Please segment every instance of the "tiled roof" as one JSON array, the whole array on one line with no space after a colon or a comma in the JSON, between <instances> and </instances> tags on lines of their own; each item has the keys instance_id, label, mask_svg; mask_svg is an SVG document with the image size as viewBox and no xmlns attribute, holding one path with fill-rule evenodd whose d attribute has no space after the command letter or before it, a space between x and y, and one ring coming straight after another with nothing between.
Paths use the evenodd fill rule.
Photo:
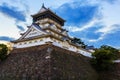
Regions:
<instances>
[{"instance_id":1,"label":"tiled roof","mask_svg":"<svg viewBox=\"0 0 120 80\"><path fill-rule=\"evenodd\" d=\"M37 28L38 30L42 30L40 26L34 23L30 26Z\"/></svg>"},{"instance_id":2,"label":"tiled roof","mask_svg":"<svg viewBox=\"0 0 120 80\"><path fill-rule=\"evenodd\" d=\"M39 12L37 13L41 13L48 10L44 5L45 4L43 4Z\"/></svg>"}]
</instances>

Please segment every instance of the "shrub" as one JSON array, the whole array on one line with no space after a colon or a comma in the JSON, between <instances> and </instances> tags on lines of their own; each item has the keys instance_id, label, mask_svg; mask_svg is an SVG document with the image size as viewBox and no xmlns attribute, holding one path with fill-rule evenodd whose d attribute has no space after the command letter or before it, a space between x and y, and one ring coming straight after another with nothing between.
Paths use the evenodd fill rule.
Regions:
<instances>
[{"instance_id":1,"label":"shrub","mask_svg":"<svg viewBox=\"0 0 120 80\"><path fill-rule=\"evenodd\" d=\"M8 49L6 45L2 44L0 44L0 60L2 61L6 59L7 57L7 53Z\"/></svg>"},{"instance_id":2,"label":"shrub","mask_svg":"<svg viewBox=\"0 0 120 80\"><path fill-rule=\"evenodd\" d=\"M99 71L103 70L107 70L111 69L113 64L113 60L117 59L117 56L118 50L109 46L103 45L105 46L100 46L102 47L96 50L95 51L92 55L93 56L92 63L97 70Z\"/></svg>"}]
</instances>

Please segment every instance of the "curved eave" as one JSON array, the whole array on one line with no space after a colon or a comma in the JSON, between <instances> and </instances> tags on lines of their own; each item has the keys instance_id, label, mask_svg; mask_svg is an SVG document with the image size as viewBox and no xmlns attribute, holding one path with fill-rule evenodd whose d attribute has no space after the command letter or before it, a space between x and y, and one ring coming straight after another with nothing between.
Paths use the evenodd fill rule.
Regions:
<instances>
[{"instance_id":1,"label":"curved eave","mask_svg":"<svg viewBox=\"0 0 120 80\"><path fill-rule=\"evenodd\" d=\"M53 16L60 20L61 21L65 22L67 21L63 19L54 13L50 10L47 10L47 11L40 13L36 13L38 14L30 15L34 18L35 18L39 16L44 14L49 13Z\"/></svg>"},{"instance_id":2,"label":"curved eave","mask_svg":"<svg viewBox=\"0 0 120 80\"><path fill-rule=\"evenodd\" d=\"M45 30L50 30L62 36L69 38L71 41L71 38L70 37L65 35L61 33L56 31L57 30L52 29L49 27L42 29Z\"/></svg>"},{"instance_id":3,"label":"curved eave","mask_svg":"<svg viewBox=\"0 0 120 80\"><path fill-rule=\"evenodd\" d=\"M48 37L50 35L44 35L40 36L36 36L28 38L26 38L19 40L20 39L13 41L10 42L14 43L20 42L27 41L40 38L44 37Z\"/></svg>"},{"instance_id":4,"label":"curved eave","mask_svg":"<svg viewBox=\"0 0 120 80\"><path fill-rule=\"evenodd\" d=\"M26 41L32 40L40 38L48 37L52 37L58 40L63 41L63 40L54 36L50 34L46 34L48 35L37 36L28 38L25 38L21 40L10 41L13 43L21 42Z\"/></svg>"}]
</instances>

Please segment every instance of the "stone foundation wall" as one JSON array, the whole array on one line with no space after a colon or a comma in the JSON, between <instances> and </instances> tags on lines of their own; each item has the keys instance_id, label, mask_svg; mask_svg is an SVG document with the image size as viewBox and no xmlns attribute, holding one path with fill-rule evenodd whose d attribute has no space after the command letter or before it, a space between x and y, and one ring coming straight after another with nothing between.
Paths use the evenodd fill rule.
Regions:
<instances>
[{"instance_id":1,"label":"stone foundation wall","mask_svg":"<svg viewBox=\"0 0 120 80\"><path fill-rule=\"evenodd\" d=\"M81 55L64 49L51 45L43 45L41 46L37 46L28 48L18 49L14 49L6 60L2 62L0 62L0 80L96 80L97 78L97 74L94 69L93 69L89 63L89 59Z\"/></svg>"}]
</instances>

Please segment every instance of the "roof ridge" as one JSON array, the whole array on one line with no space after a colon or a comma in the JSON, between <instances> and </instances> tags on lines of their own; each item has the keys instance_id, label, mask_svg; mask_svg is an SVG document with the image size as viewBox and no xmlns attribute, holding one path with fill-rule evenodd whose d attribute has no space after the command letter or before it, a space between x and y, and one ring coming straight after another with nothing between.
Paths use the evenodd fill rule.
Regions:
<instances>
[{"instance_id":1,"label":"roof ridge","mask_svg":"<svg viewBox=\"0 0 120 80\"><path fill-rule=\"evenodd\" d=\"M40 13L44 12L48 10L44 5L44 2L41 8L38 12L39 13Z\"/></svg>"}]
</instances>

